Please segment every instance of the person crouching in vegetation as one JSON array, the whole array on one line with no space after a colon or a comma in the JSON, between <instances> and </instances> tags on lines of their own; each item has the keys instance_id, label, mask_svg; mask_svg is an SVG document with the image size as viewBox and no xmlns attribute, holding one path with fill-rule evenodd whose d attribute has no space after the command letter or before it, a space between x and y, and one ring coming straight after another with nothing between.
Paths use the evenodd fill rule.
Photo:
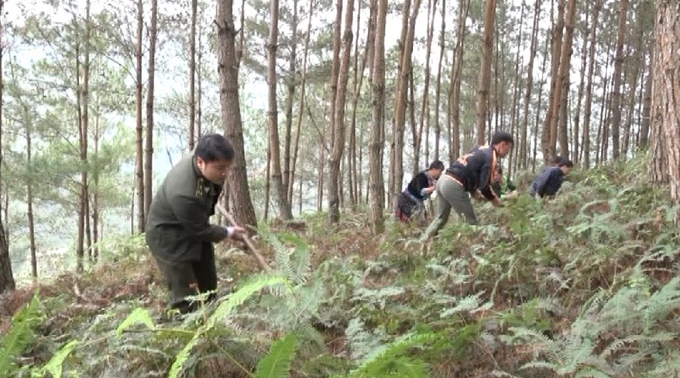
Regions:
<instances>
[{"instance_id":1,"label":"person crouching in vegetation","mask_svg":"<svg viewBox=\"0 0 680 378\"><path fill-rule=\"evenodd\" d=\"M425 241L436 235L447 222L452 207L457 214L470 224L477 224L477 219L471 202L470 195L483 196L497 206L501 206L500 198L494 193L491 187L493 176L500 159L506 156L512 148L514 141L512 135L506 132L500 131L494 134L491 141L491 146L480 147L461 157L449 167L438 182L436 190L438 199L437 212L435 218L422 236L421 241Z\"/></svg>"},{"instance_id":2,"label":"person crouching in vegetation","mask_svg":"<svg viewBox=\"0 0 680 378\"><path fill-rule=\"evenodd\" d=\"M573 167L572 161L565 158L563 158L557 165L546 168L534 181L530 190L530 195L533 197L538 196L542 198L547 197L549 198L554 196L559 190L563 182L565 176L570 172Z\"/></svg>"},{"instance_id":3,"label":"person crouching in vegetation","mask_svg":"<svg viewBox=\"0 0 680 378\"><path fill-rule=\"evenodd\" d=\"M492 181L492 188L495 194L502 199L509 198L514 198L517 194L516 187L509 177L507 179L503 177L503 169L501 165L502 164L498 164L493 176Z\"/></svg>"},{"instance_id":4,"label":"person crouching in vegetation","mask_svg":"<svg viewBox=\"0 0 680 378\"><path fill-rule=\"evenodd\" d=\"M399 195L395 211L395 215L401 222L408 222L412 216L424 214L425 210L424 200L425 202L435 190L437 181L445 168L443 162L438 159L432 162L427 170L422 171L413 177L405 190Z\"/></svg>"},{"instance_id":5,"label":"person crouching in vegetation","mask_svg":"<svg viewBox=\"0 0 680 378\"><path fill-rule=\"evenodd\" d=\"M209 134L201 137L194 152L180 160L169 172L153 198L150 208L146 225L146 241L168 285L171 295L171 307L183 314L193 311L198 307L196 302L188 302L187 297L216 290L217 279L213 243L220 242L228 238L241 239L246 231L239 227L226 227L209 224L209 217L214 214L214 209L235 156L235 152L230 142L221 134ZM209 300L215 298L213 293L208 296Z\"/></svg>"}]
</instances>

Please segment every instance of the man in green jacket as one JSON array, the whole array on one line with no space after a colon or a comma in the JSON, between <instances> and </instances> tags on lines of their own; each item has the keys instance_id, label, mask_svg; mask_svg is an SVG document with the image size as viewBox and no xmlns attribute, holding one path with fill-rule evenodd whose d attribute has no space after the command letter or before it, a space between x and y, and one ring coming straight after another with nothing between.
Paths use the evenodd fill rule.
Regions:
<instances>
[{"instance_id":1,"label":"man in green jacket","mask_svg":"<svg viewBox=\"0 0 680 378\"><path fill-rule=\"evenodd\" d=\"M225 137L219 134L207 134L200 139L193 153L183 158L171 169L158 189L151 204L146 225L146 241L166 280L171 294L171 307L179 310L182 314L195 310L197 306L196 302L190 302L187 297L216 290L217 278L213 243L220 242L228 238L239 239L245 235L245 230L239 227L226 227L210 224L208 218L212 215L235 154L233 147ZM214 298L214 293L209 295L208 299Z\"/></svg>"}]
</instances>

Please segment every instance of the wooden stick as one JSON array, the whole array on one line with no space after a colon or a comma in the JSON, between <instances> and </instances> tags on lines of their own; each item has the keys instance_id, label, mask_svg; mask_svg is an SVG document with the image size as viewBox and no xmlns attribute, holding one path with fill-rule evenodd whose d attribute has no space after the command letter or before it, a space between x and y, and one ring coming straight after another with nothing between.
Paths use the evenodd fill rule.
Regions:
<instances>
[{"instance_id":1,"label":"wooden stick","mask_svg":"<svg viewBox=\"0 0 680 378\"><path fill-rule=\"evenodd\" d=\"M268 272L272 272L272 269L267 263L260 253L256 249L247 235L243 235L243 240L250 251L264 270ZM220 203L216 204L216 208L221 215L225 217L230 224L235 227L239 227L230 213L226 211Z\"/></svg>"}]
</instances>

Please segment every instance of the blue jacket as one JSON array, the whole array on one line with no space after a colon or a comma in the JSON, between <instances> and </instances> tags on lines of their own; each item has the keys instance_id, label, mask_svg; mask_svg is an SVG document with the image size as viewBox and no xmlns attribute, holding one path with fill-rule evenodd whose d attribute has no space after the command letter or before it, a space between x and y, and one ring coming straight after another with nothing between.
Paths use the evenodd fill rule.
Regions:
<instances>
[{"instance_id":1,"label":"blue jacket","mask_svg":"<svg viewBox=\"0 0 680 378\"><path fill-rule=\"evenodd\" d=\"M534 181L531 188L530 193L531 196L539 195L541 197L548 196L552 196L556 194L562 185L564 177L564 173L560 167L549 167L542 172Z\"/></svg>"}]
</instances>

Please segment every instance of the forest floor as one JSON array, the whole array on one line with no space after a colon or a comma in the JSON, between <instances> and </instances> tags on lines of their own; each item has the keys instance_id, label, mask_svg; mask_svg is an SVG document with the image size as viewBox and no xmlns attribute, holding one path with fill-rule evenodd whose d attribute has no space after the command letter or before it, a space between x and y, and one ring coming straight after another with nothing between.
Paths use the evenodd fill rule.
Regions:
<instances>
[{"instance_id":1,"label":"forest floor","mask_svg":"<svg viewBox=\"0 0 680 378\"><path fill-rule=\"evenodd\" d=\"M640 159L571 174L555 200L538 202L523 194L498 210L487 204L476 204L482 225L473 227L456 221L455 215L434 241L424 246L417 241L424 227L388 222L384 235L371 236L364 211L343 214L341 224L329 228L324 213L305 217L305 227L283 223L261 226L257 244L276 270L272 275L261 274L255 260L232 245L218 249L219 300L182 319L166 311L166 287L140 236L125 239L103 251L100 262L81 275L65 274L48 283L22 288L0 298L0 375L14 376L119 377L387 377L673 377L680 374L680 286L678 271L680 256L680 232L676 224L680 209L668 204L666 188L649 185L647 159ZM525 192L531 177L521 174L517 181Z\"/></svg>"}]
</instances>

